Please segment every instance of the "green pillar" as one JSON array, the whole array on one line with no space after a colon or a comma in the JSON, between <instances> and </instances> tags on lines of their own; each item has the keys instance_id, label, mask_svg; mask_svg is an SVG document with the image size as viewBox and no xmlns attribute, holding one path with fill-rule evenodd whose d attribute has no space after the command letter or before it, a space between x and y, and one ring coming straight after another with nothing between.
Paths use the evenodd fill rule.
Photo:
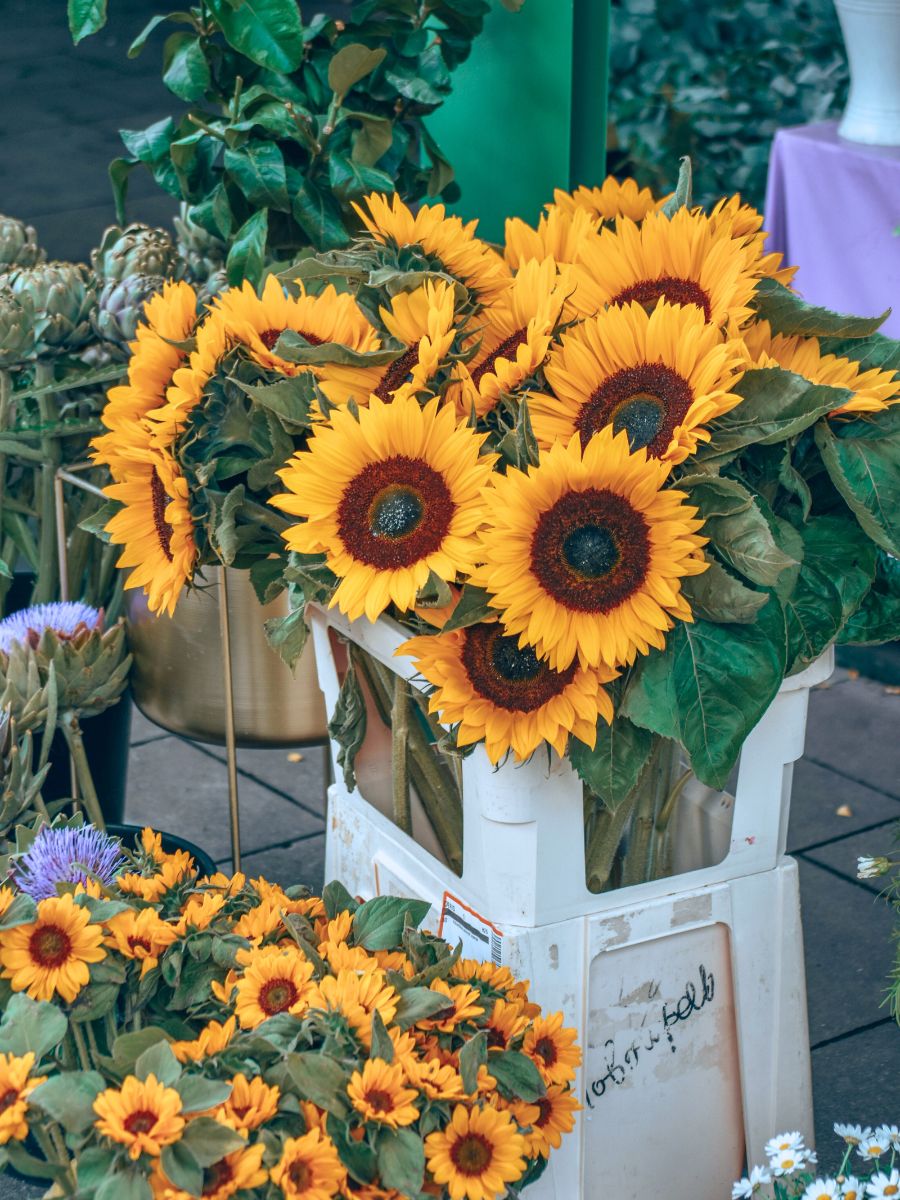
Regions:
<instances>
[{"instance_id":1,"label":"green pillar","mask_svg":"<svg viewBox=\"0 0 900 1200\"><path fill-rule=\"evenodd\" d=\"M453 95L429 121L429 128L455 168L463 196L452 209L465 218L480 217L479 234L494 240L502 239L504 217L514 214L534 223L555 188L598 184L605 178L609 0L526 0L518 13L509 12L497 0L469 59L454 74Z\"/></svg>"}]
</instances>

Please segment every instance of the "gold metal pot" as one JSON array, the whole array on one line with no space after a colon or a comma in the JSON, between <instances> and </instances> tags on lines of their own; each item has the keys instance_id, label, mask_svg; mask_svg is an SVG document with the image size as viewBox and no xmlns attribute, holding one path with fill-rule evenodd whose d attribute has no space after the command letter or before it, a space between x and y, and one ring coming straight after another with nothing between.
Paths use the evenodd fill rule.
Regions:
<instances>
[{"instance_id":1,"label":"gold metal pot","mask_svg":"<svg viewBox=\"0 0 900 1200\"><path fill-rule=\"evenodd\" d=\"M135 589L125 593L128 635L134 659L131 678L134 699L145 716L165 729L197 740L219 744L226 743L226 706L218 586L214 572L208 586L181 595L173 617L149 613L143 593ZM246 571L227 570L227 593L231 648L236 744L242 747L291 746L325 741L328 735L324 702L318 683L312 641L308 643L293 674L266 641L263 622L268 618L287 615L288 603L286 592L266 606L260 605Z\"/></svg>"}]
</instances>

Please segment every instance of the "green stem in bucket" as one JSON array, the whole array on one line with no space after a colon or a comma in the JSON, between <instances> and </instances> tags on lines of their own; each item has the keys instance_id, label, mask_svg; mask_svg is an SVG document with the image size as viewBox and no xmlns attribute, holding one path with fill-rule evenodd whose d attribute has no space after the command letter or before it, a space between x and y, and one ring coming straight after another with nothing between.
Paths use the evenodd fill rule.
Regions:
<instances>
[{"instance_id":1,"label":"green stem in bucket","mask_svg":"<svg viewBox=\"0 0 900 1200\"><path fill-rule=\"evenodd\" d=\"M55 475L61 460L61 446L59 438L52 435L50 430L59 418L57 398L51 393L41 393L38 398L41 426L46 432L41 435L41 451L43 458L38 485L39 502L37 506L40 515L38 576L32 602L45 603L56 599L59 576L57 554ZM34 382L37 388L53 382L54 364L40 361L36 364Z\"/></svg>"},{"instance_id":2,"label":"green stem in bucket","mask_svg":"<svg viewBox=\"0 0 900 1200\"><path fill-rule=\"evenodd\" d=\"M412 826L407 755L409 728L409 696L406 681L398 675L394 677L391 722L392 754L391 752L393 815L395 824L406 833L412 835Z\"/></svg>"},{"instance_id":3,"label":"green stem in bucket","mask_svg":"<svg viewBox=\"0 0 900 1200\"><path fill-rule=\"evenodd\" d=\"M61 715L60 724L69 749L78 782L82 793L81 798L90 821L98 828L105 831L105 823L89 765L77 716L75 712L68 710Z\"/></svg>"}]
</instances>

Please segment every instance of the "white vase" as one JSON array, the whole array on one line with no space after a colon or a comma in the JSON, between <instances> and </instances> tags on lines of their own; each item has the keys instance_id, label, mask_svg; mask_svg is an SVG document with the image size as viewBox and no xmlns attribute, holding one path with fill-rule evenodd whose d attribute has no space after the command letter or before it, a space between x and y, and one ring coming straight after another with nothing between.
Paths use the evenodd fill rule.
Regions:
<instances>
[{"instance_id":1,"label":"white vase","mask_svg":"<svg viewBox=\"0 0 900 1200\"><path fill-rule=\"evenodd\" d=\"M838 131L843 138L860 143L890 146L900 145L900 0L835 0L849 62L851 81L847 104Z\"/></svg>"}]
</instances>

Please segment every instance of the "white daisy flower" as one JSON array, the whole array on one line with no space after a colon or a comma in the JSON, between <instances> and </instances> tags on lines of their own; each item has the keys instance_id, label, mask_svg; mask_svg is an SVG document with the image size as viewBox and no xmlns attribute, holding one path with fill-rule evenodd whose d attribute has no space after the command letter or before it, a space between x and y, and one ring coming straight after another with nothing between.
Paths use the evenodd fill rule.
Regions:
<instances>
[{"instance_id":1,"label":"white daisy flower","mask_svg":"<svg viewBox=\"0 0 900 1200\"><path fill-rule=\"evenodd\" d=\"M866 1186L866 1195L869 1200L896 1200L900 1193L900 1170L895 1168L888 1174L881 1172L873 1175Z\"/></svg>"},{"instance_id":2,"label":"white daisy flower","mask_svg":"<svg viewBox=\"0 0 900 1200\"><path fill-rule=\"evenodd\" d=\"M891 864L888 858L884 856L858 856L857 865L857 872L858 878L863 879L875 878L886 874L890 871Z\"/></svg>"},{"instance_id":3,"label":"white daisy flower","mask_svg":"<svg viewBox=\"0 0 900 1200\"><path fill-rule=\"evenodd\" d=\"M875 1137L884 1141L895 1151L900 1151L900 1128L896 1125L887 1125L885 1124L878 1127L875 1131Z\"/></svg>"},{"instance_id":4,"label":"white daisy flower","mask_svg":"<svg viewBox=\"0 0 900 1200\"><path fill-rule=\"evenodd\" d=\"M755 1166L751 1170L749 1176L743 1178L734 1184L732 1190L732 1200L749 1200L763 1186L771 1182L771 1174L765 1167Z\"/></svg>"},{"instance_id":5,"label":"white daisy flower","mask_svg":"<svg viewBox=\"0 0 900 1200\"><path fill-rule=\"evenodd\" d=\"M840 1137L847 1143L851 1145L858 1145L866 1138L872 1135L872 1131L870 1127L863 1127L859 1125L835 1123L834 1128L835 1134Z\"/></svg>"},{"instance_id":6,"label":"white daisy flower","mask_svg":"<svg viewBox=\"0 0 900 1200\"><path fill-rule=\"evenodd\" d=\"M802 1200L839 1200L841 1193L839 1185L836 1180L818 1178L808 1185L802 1196Z\"/></svg>"},{"instance_id":7,"label":"white daisy flower","mask_svg":"<svg viewBox=\"0 0 900 1200\"><path fill-rule=\"evenodd\" d=\"M862 1200L864 1192L864 1184L856 1177L851 1175L843 1177L841 1194L842 1200Z\"/></svg>"},{"instance_id":8,"label":"white daisy flower","mask_svg":"<svg viewBox=\"0 0 900 1200\"><path fill-rule=\"evenodd\" d=\"M890 1136L885 1125L874 1132L867 1130L867 1135L861 1141L857 1148L857 1154L865 1160L872 1161L881 1158L890 1148Z\"/></svg>"},{"instance_id":9,"label":"white daisy flower","mask_svg":"<svg viewBox=\"0 0 900 1200\"><path fill-rule=\"evenodd\" d=\"M770 1168L775 1176L780 1177L791 1175L803 1168L806 1161L806 1154L802 1149L796 1150L787 1150L771 1156L769 1163Z\"/></svg>"},{"instance_id":10,"label":"white daisy flower","mask_svg":"<svg viewBox=\"0 0 900 1200\"><path fill-rule=\"evenodd\" d=\"M804 1135L798 1131L794 1131L776 1135L765 1144L765 1153L767 1157L772 1158L779 1154L790 1151L799 1152L804 1152Z\"/></svg>"}]
</instances>

